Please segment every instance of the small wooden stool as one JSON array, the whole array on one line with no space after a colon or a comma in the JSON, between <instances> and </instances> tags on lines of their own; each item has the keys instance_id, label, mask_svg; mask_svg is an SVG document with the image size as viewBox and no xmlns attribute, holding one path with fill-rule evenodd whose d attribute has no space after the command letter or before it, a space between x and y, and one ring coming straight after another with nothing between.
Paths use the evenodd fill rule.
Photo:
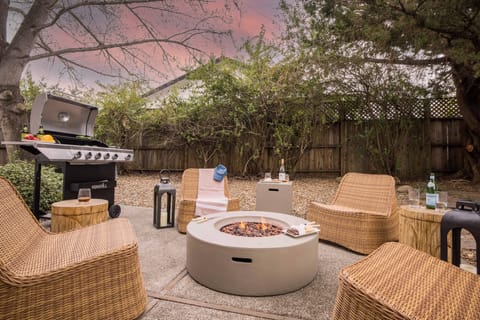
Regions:
<instances>
[{"instance_id":1,"label":"small wooden stool","mask_svg":"<svg viewBox=\"0 0 480 320\"><path fill-rule=\"evenodd\" d=\"M404 205L400 207L399 216L399 242L421 251L428 253L435 257L440 258L440 250L441 246L440 241L440 236L441 222L445 212L428 209L424 207L412 207L408 205ZM451 260L451 237L449 234L448 239L448 256L450 262Z\"/></svg>"},{"instance_id":2,"label":"small wooden stool","mask_svg":"<svg viewBox=\"0 0 480 320\"><path fill-rule=\"evenodd\" d=\"M108 218L108 201L103 199L92 199L88 202L80 202L77 199L67 200L56 202L51 205L51 232L62 232L76 229L106 221Z\"/></svg>"}]
</instances>

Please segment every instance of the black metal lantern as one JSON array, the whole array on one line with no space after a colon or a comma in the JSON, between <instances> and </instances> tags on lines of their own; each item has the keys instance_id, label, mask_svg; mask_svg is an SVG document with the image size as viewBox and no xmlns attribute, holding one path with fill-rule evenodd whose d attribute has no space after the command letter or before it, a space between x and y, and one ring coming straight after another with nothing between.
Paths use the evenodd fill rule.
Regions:
<instances>
[{"instance_id":1,"label":"black metal lantern","mask_svg":"<svg viewBox=\"0 0 480 320\"><path fill-rule=\"evenodd\" d=\"M154 191L154 214L153 223L156 228L163 228L174 227L175 213L176 191L175 187L171 184L169 178L162 177L159 183L155 186ZM164 205L162 207L162 201Z\"/></svg>"}]
</instances>

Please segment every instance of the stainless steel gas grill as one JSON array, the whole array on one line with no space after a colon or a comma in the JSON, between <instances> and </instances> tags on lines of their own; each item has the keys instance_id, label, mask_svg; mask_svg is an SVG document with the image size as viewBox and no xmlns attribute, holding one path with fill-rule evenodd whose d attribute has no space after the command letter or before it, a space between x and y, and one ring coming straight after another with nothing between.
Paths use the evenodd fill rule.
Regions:
<instances>
[{"instance_id":1,"label":"stainless steel gas grill","mask_svg":"<svg viewBox=\"0 0 480 320\"><path fill-rule=\"evenodd\" d=\"M133 150L110 147L100 141L93 139L95 119L98 113L98 108L49 94L44 93L37 96L32 106L30 121L30 132L35 133L42 127L46 135L51 135L56 143L34 140L24 141L6 141L2 144L18 145L35 156L35 171L34 204L32 210L37 217L44 215L39 209L41 173L41 166L47 164L54 164L63 174L63 199L76 199L79 188L92 188L92 197L108 200L109 204L109 216L118 217L121 211L120 206L114 204L114 191L116 184L116 163L133 161Z\"/></svg>"}]
</instances>

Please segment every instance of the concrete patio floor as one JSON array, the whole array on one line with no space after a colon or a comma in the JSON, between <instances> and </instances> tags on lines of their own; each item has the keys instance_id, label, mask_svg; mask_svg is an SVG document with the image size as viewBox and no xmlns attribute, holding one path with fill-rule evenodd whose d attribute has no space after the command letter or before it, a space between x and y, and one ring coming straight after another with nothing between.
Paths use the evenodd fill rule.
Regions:
<instances>
[{"instance_id":1,"label":"concrete patio floor","mask_svg":"<svg viewBox=\"0 0 480 320\"><path fill-rule=\"evenodd\" d=\"M153 225L153 209L122 205L121 217L129 219L134 226L139 242L139 252L148 298L148 303L146 311L139 319L143 320L164 319L318 319L329 319L333 308L337 289L337 275L341 268L361 259L363 255L358 255L343 248L320 242L318 252L319 261L317 274L313 281L305 287L297 291L282 295L267 297L248 297L225 294L207 288L194 281L185 270L186 258L186 236L178 232L176 228L156 229Z\"/></svg>"}]
</instances>

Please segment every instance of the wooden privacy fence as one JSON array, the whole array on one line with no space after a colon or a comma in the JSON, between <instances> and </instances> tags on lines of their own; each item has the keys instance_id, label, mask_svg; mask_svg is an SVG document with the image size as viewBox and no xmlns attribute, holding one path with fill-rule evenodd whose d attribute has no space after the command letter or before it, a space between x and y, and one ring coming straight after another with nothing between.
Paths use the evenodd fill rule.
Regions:
<instances>
[{"instance_id":1,"label":"wooden privacy fence","mask_svg":"<svg viewBox=\"0 0 480 320\"><path fill-rule=\"evenodd\" d=\"M342 175L349 171L366 172L385 172L379 163L383 157L371 152L369 145L376 143L381 137L368 137L366 133L371 132L380 124L392 132L398 132L391 161L394 175L403 179L412 178L426 178L429 172L444 173L456 172L464 167L464 151L465 131L464 124L454 99L434 99L430 100L417 100L407 104L409 108L399 109L388 107L383 119L376 116L381 113L381 106L369 106L368 111L360 110L351 104L341 107L335 106L329 115L330 121L325 125L318 125L313 132L311 145L299 160L294 169L287 160L287 172ZM135 160L124 167L129 170L156 171L165 169L179 171L192 167L202 167L203 163L198 159L193 150L183 147L160 147L159 142L162 138L154 133L147 136L142 136L134 146ZM230 150L224 150L223 154L209 160L208 166L212 167L219 163L226 165L230 174L241 174L246 161L234 145ZM275 173L278 169L279 156L275 155L272 147L266 147L258 168L269 168ZM403 128L396 115L408 109L408 130ZM6 153L3 145L0 145L0 163L6 163Z\"/></svg>"},{"instance_id":2,"label":"wooden privacy fence","mask_svg":"<svg viewBox=\"0 0 480 320\"><path fill-rule=\"evenodd\" d=\"M438 173L452 173L464 168L464 156L465 126L454 98L447 99L437 99L406 101L403 107L371 105L366 108L359 108L351 102L341 106L334 105L328 115L330 121L325 125L318 125L313 132L311 144L293 169L287 161L287 171L299 173L342 175L349 171L366 172L386 172L385 167L391 168L391 173L403 179L425 178L430 171ZM159 170L163 169L182 170L186 168L203 166L195 156L194 151L182 147L165 149L149 146L149 141L158 141L160 137L142 137L143 145L135 149L135 162L128 168L136 170ZM228 167L230 173L237 174L241 173L246 160L242 157L236 148L224 152L220 159L216 158L209 161L208 166L215 166L219 161ZM374 131L379 127L395 137L394 144L389 151L392 155L382 156L378 154L384 146L370 147L386 137L382 136L382 131ZM259 168L269 168L275 172L278 168L278 156L274 154L273 148L266 147ZM389 157L390 165L380 162ZM407 121L398 120L407 118Z\"/></svg>"},{"instance_id":3,"label":"wooden privacy fence","mask_svg":"<svg viewBox=\"0 0 480 320\"><path fill-rule=\"evenodd\" d=\"M431 171L439 173L449 173L457 171L463 168L464 137L463 120L459 119L434 119L427 121L417 121L411 134L404 137L396 154L396 175L402 178L422 178ZM316 128L312 145L301 158L295 169L295 173L327 174L342 175L347 172L355 171L360 172L377 172L372 156L366 153L367 148L362 140L362 136L366 126L370 126L368 122L359 122L347 120ZM127 169L148 171L165 169L182 171L186 168L203 166L197 159L193 151L186 148L155 148L143 146L135 149L135 161L128 165ZM231 154L223 159L214 159L210 162L210 166L214 166L220 162L226 165L232 174L238 174L242 172L244 161L238 154ZM272 148L266 148L264 156L264 168L270 168L275 171L278 167L278 156L274 155ZM287 170L292 170L287 162Z\"/></svg>"}]
</instances>

